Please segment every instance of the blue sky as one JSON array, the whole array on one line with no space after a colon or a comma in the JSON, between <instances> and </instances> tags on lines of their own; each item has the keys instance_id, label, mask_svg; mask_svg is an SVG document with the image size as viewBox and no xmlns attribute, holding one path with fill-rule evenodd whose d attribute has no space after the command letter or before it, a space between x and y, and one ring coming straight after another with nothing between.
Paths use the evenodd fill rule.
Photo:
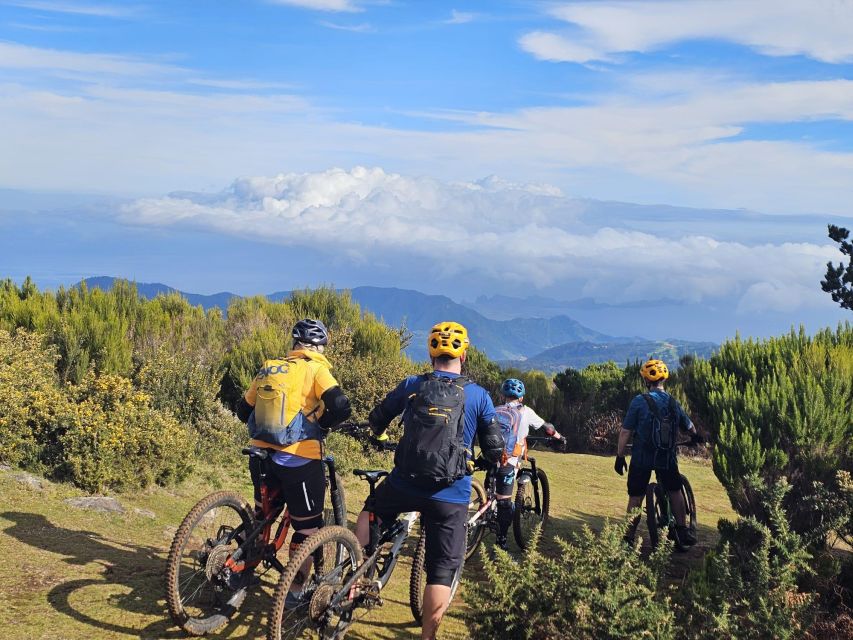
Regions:
<instances>
[{"instance_id":1,"label":"blue sky","mask_svg":"<svg viewBox=\"0 0 853 640\"><path fill-rule=\"evenodd\" d=\"M591 296L604 304L657 296L693 305L725 302L745 314L759 314L768 305L794 323L807 313L834 322L839 314L817 285L827 260L841 257L823 236L827 220L851 220L853 182L853 1L841 0L601 0L574 2L423 2L352 0L132 1L0 0L0 226L5 229L4 274L38 273L47 285L102 273L168 282L195 291L281 289L332 281L342 285L393 284L471 298L480 293L532 291L566 299ZM259 281L250 266L217 270L198 267L211 252L236 263L281 250L282 272ZM62 221L62 243L32 264L32 248L58 242L49 234ZM508 261L490 265L489 251L501 251ZM444 247L438 237L457 237L462 246ZM655 291L654 282L667 282L674 291ZM614 201L657 206L640 210Z\"/></svg>"}]
</instances>

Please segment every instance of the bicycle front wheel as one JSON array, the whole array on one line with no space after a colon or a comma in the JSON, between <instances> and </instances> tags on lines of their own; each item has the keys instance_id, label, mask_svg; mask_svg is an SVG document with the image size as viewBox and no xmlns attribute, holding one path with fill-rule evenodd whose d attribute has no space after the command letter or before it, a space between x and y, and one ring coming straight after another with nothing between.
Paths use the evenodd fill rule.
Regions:
<instances>
[{"instance_id":1,"label":"bicycle front wheel","mask_svg":"<svg viewBox=\"0 0 853 640\"><path fill-rule=\"evenodd\" d=\"M486 512L480 518L467 528L466 535L466 544L465 561L469 560L473 555L482 541L487 531ZM483 506L487 500L486 491L482 484L476 478L472 478L471 494L467 514L469 521Z\"/></svg>"},{"instance_id":2,"label":"bicycle front wheel","mask_svg":"<svg viewBox=\"0 0 853 640\"><path fill-rule=\"evenodd\" d=\"M253 521L251 514L240 495L233 492L217 492L204 498L191 509L176 532L168 554L166 576L166 600L171 617L178 626L190 635L202 635L214 632L225 626L245 599L246 589L233 581L229 584L225 563L244 541L247 530Z\"/></svg>"},{"instance_id":3,"label":"bicycle front wheel","mask_svg":"<svg viewBox=\"0 0 853 640\"><path fill-rule=\"evenodd\" d=\"M335 525L347 527L347 518L346 497L342 480L339 474L335 473L335 480L336 490L331 490L331 484L327 478L327 486L330 488L329 495L330 500L324 510L324 526Z\"/></svg>"},{"instance_id":4,"label":"bicycle front wheel","mask_svg":"<svg viewBox=\"0 0 853 640\"><path fill-rule=\"evenodd\" d=\"M267 633L267 640L289 640L299 638L342 638L352 623L353 608L347 598L337 606L330 605L343 586L360 566L363 560L361 547L354 534L341 526L324 527L304 541L291 557L277 585ZM342 554L342 558L339 562L329 557Z\"/></svg>"},{"instance_id":5,"label":"bicycle front wheel","mask_svg":"<svg viewBox=\"0 0 853 640\"><path fill-rule=\"evenodd\" d=\"M536 469L536 479L531 478L531 482L519 483L516 493L515 504L515 511L513 517L513 531L515 539L520 548L526 550L531 540L535 526L540 525L543 529L547 523L550 503L550 490L548 478L543 469ZM529 470L524 473L533 474Z\"/></svg>"}]
</instances>

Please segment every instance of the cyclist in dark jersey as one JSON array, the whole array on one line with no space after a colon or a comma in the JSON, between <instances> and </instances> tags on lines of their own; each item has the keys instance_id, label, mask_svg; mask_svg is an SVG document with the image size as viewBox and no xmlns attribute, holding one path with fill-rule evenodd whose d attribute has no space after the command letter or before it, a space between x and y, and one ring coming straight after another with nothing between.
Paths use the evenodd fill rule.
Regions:
<instances>
[{"instance_id":1,"label":"cyclist in dark jersey","mask_svg":"<svg viewBox=\"0 0 853 640\"><path fill-rule=\"evenodd\" d=\"M465 475L448 486L441 488L425 488L404 476L404 472L395 464L394 471L376 488L374 511L381 521L392 522L401 512L420 511L426 532L426 546L425 563L427 583L423 599L423 617L422 640L433 640L449 603L453 578L464 557L466 520L471 491L471 475ZM435 376L454 380L462 378L464 397L464 448L470 451L476 434L483 457L492 464L499 462L504 446L500 428L496 423L493 402L484 388L461 377L461 372L469 342L466 328L456 322L443 322L434 326L428 338L428 345ZM427 376L406 377L370 414L369 420L374 433L381 437L393 419L401 414L407 420L411 397L417 393ZM369 535L368 512L363 510L358 519L356 533L362 545L367 543Z\"/></svg>"},{"instance_id":2,"label":"cyclist in dark jersey","mask_svg":"<svg viewBox=\"0 0 853 640\"><path fill-rule=\"evenodd\" d=\"M683 485L677 462L674 442L669 450L663 451L655 444L653 434L654 416L644 395L648 395L658 408L658 415L668 420L671 407L676 413L672 419L677 426L688 433L693 443L703 443L703 439L681 407L663 388L665 380L669 377L668 367L661 360L651 359L643 365L640 372L648 390L648 394L639 394L632 401L625 416L619 438L614 469L621 476L626 469L625 452L629 441L633 438L632 455L627 481L629 499L628 508L629 513L641 506L652 472L655 471L657 480L669 493L680 540L687 545L696 544L696 538L686 525L686 508L681 491ZM633 542L639 517L633 523L625 538Z\"/></svg>"}]
</instances>

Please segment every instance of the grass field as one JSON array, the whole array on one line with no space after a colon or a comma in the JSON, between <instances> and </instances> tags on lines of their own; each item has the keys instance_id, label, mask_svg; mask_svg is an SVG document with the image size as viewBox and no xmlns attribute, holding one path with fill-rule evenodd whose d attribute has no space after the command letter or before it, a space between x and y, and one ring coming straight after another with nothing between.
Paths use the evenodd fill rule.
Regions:
<instances>
[{"instance_id":1,"label":"grass field","mask_svg":"<svg viewBox=\"0 0 853 640\"><path fill-rule=\"evenodd\" d=\"M15 470L0 472L0 551L7 567L0 585L0 634L1 638L83 640L98 638L183 638L167 616L163 594L164 558L176 528L190 507L208 492L223 488L234 489L249 498L251 491L247 473L236 470L200 472L192 480L173 490L155 489L136 495L117 496L126 508L126 514L103 514L71 508L62 500L83 494L69 485L48 484L42 489L28 487L15 479ZM566 537L585 523L596 529L608 518L621 517L626 503L625 480L613 473L613 457L536 452L537 463L548 473L552 487L551 519L545 533L546 542L555 535ZM683 461L681 467L693 485L698 505L700 544L687 554L673 557L671 576L676 580L715 542L717 519L733 516L728 500L706 461ZM369 613L347 636L361 639L414 637L419 631L413 624L407 601L409 566L405 557L384 594L385 605ZM235 639L263 637L276 574L267 574L261 588L250 595L236 620L216 637ZM461 616L463 604L459 596L442 626L442 638L466 638ZM364 486L354 479L346 479L351 524L365 494ZM478 579L477 560L466 568L466 580Z\"/></svg>"}]
</instances>

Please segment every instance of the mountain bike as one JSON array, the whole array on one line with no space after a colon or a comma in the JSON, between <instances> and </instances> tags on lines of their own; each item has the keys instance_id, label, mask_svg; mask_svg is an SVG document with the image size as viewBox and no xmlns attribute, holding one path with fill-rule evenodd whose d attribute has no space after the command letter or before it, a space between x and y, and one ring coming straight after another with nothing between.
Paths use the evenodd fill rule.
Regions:
<instances>
[{"instance_id":1,"label":"mountain bike","mask_svg":"<svg viewBox=\"0 0 853 640\"><path fill-rule=\"evenodd\" d=\"M374 514L370 511L369 542L363 553L356 536L345 528L337 526L325 527L305 541L291 559L281 577L277 587L266 640L287 640L294 638L319 636L322 640L339 640L357 619L359 612L365 614L370 610L383 604L381 593L389 581L406 541L420 515L416 512L405 513L393 522L380 524ZM368 482L370 498L374 498L377 481L389 474L383 470L355 470L353 474ZM327 562L326 551L330 547L344 548L343 558L333 563ZM452 591L457 591L462 569L461 565L454 577Z\"/></svg>"},{"instance_id":2,"label":"mountain bike","mask_svg":"<svg viewBox=\"0 0 853 640\"><path fill-rule=\"evenodd\" d=\"M674 543L677 550L684 551L689 547L680 541L676 526L676 521L669 494L663 487L655 482L650 482L646 490L645 511L651 546L656 549L660 536L660 532L666 530L668 536ZM697 515L695 497L691 486L686 476L680 474L682 485L681 492L686 509L686 524L695 537L697 525ZM688 442L678 442L676 446L695 446Z\"/></svg>"},{"instance_id":3,"label":"mountain bike","mask_svg":"<svg viewBox=\"0 0 853 640\"><path fill-rule=\"evenodd\" d=\"M241 453L258 458L260 464L262 508L260 517L254 517L252 507L235 491L221 491L208 495L196 504L183 520L174 537L168 554L166 576L166 596L169 612L176 625L190 635L201 635L217 631L227 624L243 603L251 586L259 581L253 571L263 565L264 573L272 568L283 574L285 568L277 556L287 537L291 522L287 509L277 501L278 487L267 487L268 465L273 464L268 449L244 448ZM343 484L336 471L334 457L323 455L329 498L324 514L325 524L346 525L346 512ZM343 548L331 552L342 556ZM274 536L273 527L277 520Z\"/></svg>"},{"instance_id":4,"label":"mountain bike","mask_svg":"<svg viewBox=\"0 0 853 640\"><path fill-rule=\"evenodd\" d=\"M544 528L548 520L550 501L550 488L547 476L543 470L537 467L535 458L529 456L527 460L528 467L521 467L518 471L513 520L513 531L515 539L520 548L526 550L531 540L535 527L539 525Z\"/></svg>"},{"instance_id":5,"label":"mountain bike","mask_svg":"<svg viewBox=\"0 0 853 640\"><path fill-rule=\"evenodd\" d=\"M530 466L522 466L518 469L513 521L513 534L519 548L526 549L536 525L546 526L550 503L550 488L547 476L543 470L537 466L535 458L529 457L526 463ZM485 536L489 531L497 533L497 501L495 491L495 479L491 470L487 470L485 483L481 484L476 478L472 478L472 487L467 534L465 559L470 559Z\"/></svg>"}]
</instances>

